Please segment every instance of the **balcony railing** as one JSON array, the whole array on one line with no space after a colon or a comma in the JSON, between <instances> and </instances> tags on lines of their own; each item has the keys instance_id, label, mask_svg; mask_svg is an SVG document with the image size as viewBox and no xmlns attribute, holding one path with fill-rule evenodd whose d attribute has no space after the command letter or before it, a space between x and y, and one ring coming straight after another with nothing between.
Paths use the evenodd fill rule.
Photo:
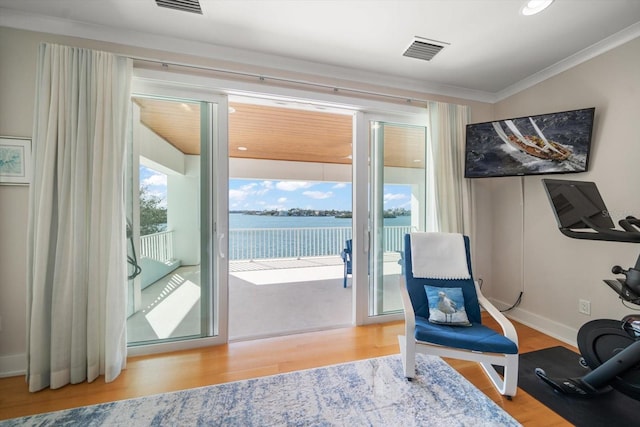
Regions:
<instances>
[{"instance_id":1,"label":"balcony railing","mask_svg":"<svg viewBox=\"0 0 640 427\"><path fill-rule=\"evenodd\" d=\"M248 260L278 258L294 258L339 255L345 247L346 240L351 239L352 227L322 227L316 228L304 227L302 228L267 228L233 229L229 230L229 260ZM385 252L401 252L403 245L403 236L414 229L409 226L384 227L384 234L383 239Z\"/></svg>"},{"instance_id":2,"label":"balcony railing","mask_svg":"<svg viewBox=\"0 0 640 427\"><path fill-rule=\"evenodd\" d=\"M352 227L321 227L317 228L303 227L301 228L267 228L233 229L229 230L229 260L249 260L279 258L295 258L339 255L344 248L347 239L351 239ZM141 236L140 241L140 256L156 260L160 262L165 262L174 258L173 243L173 230ZM392 226L383 228L384 252L401 252L403 245L403 236L414 229L409 226Z\"/></svg>"},{"instance_id":3,"label":"balcony railing","mask_svg":"<svg viewBox=\"0 0 640 427\"><path fill-rule=\"evenodd\" d=\"M173 247L173 231L169 230L140 237L140 256L152 259L161 262L165 262L174 258Z\"/></svg>"}]
</instances>

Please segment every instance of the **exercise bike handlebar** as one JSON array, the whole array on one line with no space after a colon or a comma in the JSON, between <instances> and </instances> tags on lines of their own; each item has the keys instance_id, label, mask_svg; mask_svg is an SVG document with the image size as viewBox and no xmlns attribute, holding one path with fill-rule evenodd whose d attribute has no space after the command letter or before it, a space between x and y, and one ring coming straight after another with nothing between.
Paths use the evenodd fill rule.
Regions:
<instances>
[{"instance_id":1,"label":"exercise bike handlebar","mask_svg":"<svg viewBox=\"0 0 640 427\"><path fill-rule=\"evenodd\" d=\"M619 221L619 225L624 229L622 230L612 229L601 227L596 224L587 217L582 217L580 220L594 231L576 231L570 228L561 227L560 230L563 234L569 237L579 239L610 241L634 243L640 243L640 220L632 216L627 216L626 218Z\"/></svg>"},{"instance_id":2,"label":"exercise bike handlebar","mask_svg":"<svg viewBox=\"0 0 640 427\"><path fill-rule=\"evenodd\" d=\"M638 232L640 228L640 219L638 219L632 216L628 216L624 219L619 221L619 225L624 229L627 231L632 232Z\"/></svg>"}]
</instances>

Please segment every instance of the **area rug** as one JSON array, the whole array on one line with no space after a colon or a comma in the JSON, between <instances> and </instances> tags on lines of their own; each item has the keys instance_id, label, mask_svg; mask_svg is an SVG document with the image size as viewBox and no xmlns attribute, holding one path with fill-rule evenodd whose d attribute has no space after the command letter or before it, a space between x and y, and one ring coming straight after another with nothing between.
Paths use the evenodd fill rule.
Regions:
<instances>
[{"instance_id":1,"label":"area rug","mask_svg":"<svg viewBox=\"0 0 640 427\"><path fill-rule=\"evenodd\" d=\"M559 394L535 375L535 368L543 368L548 376L561 378L582 377L590 371L579 364L580 355L568 349L558 346L520 355L518 386L568 421L577 426L626 426L637 425L640 414L640 402L633 399L615 390L590 398L584 398Z\"/></svg>"},{"instance_id":2,"label":"area rug","mask_svg":"<svg viewBox=\"0 0 640 427\"><path fill-rule=\"evenodd\" d=\"M399 354L349 363L151 396L1 421L0 426L102 426L357 426L516 426L520 424L438 357L419 355L417 363L418 377L411 383L404 378Z\"/></svg>"}]
</instances>

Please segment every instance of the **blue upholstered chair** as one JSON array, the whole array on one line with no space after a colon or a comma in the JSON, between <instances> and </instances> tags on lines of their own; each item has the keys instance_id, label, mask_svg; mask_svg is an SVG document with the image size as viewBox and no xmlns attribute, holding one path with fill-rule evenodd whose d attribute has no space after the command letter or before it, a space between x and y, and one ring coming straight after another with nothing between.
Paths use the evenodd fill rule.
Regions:
<instances>
[{"instance_id":1,"label":"blue upholstered chair","mask_svg":"<svg viewBox=\"0 0 640 427\"><path fill-rule=\"evenodd\" d=\"M344 272L343 287L346 288L347 286L347 281L348 275L352 275L352 239L348 239L346 242L346 246L343 250L341 254L344 264Z\"/></svg>"},{"instance_id":2,"label":"blue upholstered chair","mask_svg":"<svg viewBox=\"0 0 640 427\"><path fill-rule=\"evenodd\" d=\"M400 286L405 315L405 336L399 336L399 341L405 376L410 380L415 377L415 353L421 353L479 362L499 392L509 398L516 394L518 373L518 339L515 329L509 320L481 294L479 287L472 275L469 238L460 234L438 233L414 233L405 235L404 250L405 269ZM437 257L457 257L457 269L466 269L469 278L437 275L438 278L420 277L426 274L427 264L438 265ZM496 320L502 329L502 334L483 325L481 320L481 307ZM451 239L453 247L438 246L438 238ZM504 367L502 378L493 365ZM412 254L412 238L416 240L415 254ZM434 237L436 247L428 246ZM462 326L467 319L470 325ZM419 239L423 246L416 246ZM414 270L414 263L419 267Z\"/></svg>"}]
</instances>

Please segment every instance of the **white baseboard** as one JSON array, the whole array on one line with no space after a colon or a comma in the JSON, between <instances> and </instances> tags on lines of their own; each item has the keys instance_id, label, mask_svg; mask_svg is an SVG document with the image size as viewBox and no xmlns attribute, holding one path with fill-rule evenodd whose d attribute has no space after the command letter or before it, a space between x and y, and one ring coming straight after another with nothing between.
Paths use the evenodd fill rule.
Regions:
<instances>
[{"instance_id":1,"label":"white baseboard","mask_svg":"<svg viewBox=\"0 0 640 427\"><path fill-rule=\"evenodd\" d=\"M0 356L0 378L24 375L26 374L26 354L18 354L16 355Z\"/></svg>"},{"instance_id":2,"label":"white baseboard","mask_svg":"<svg viewBox=\"0 0 640 427\"><path fill-rule=\"evenodd\" d=\"M505 316L557 339L577 348L577 336L578 330L568 326L517 307L509 311L503 313ZM508 308L512 305L507 303L490 298L490 300L498 309L503 310Z\"/></svg>"}]
</instances>

